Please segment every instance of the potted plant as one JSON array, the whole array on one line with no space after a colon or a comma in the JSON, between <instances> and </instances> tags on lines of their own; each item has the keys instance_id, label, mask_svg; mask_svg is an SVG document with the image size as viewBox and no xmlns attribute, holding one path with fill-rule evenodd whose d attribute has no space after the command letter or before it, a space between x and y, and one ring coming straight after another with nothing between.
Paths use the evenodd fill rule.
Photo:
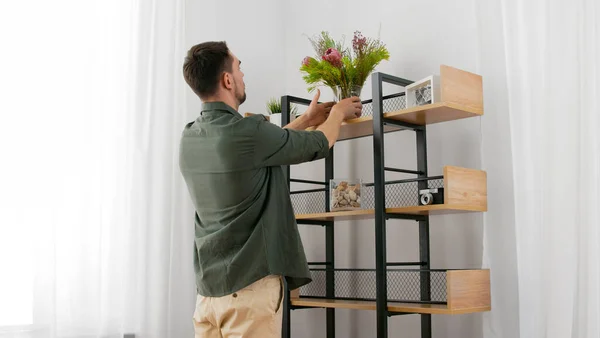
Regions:
<instances>
[{"instance_id":1,"label":"potted plant","mask_svg":"<svg viewBox=\"0 0 600 338\"><path fill-rule=\"evenodd\" d=\"M281 101L275 98L270 98L267 103L267 112L269 116L269 121L272 123L282 127L281 122L281 116L282 110ZM298 108L294 105L291 105L290 116L296 116Z\"/></svg>"},{"instance_id":2,"label":"potted plant","mask_svg":"<svg viewBox=\"0 0 600 338\"><path fill-rule=\"evenodd\" d=\"M378 39L365 38L359 31L354 32L351 49L345 48L342 42L337 42L330 37L329 33L324 31L318 37L309 38L317 57L308 56L303 59L300 71L304 73L303 78L309 86L307 90L312 91L318 86L323 85L332 89L335 99L339 100L353 96L360 96L362 88L367 78L382 60L389 60L389 53L384 44Z\"/></svg>"}]
</instances>

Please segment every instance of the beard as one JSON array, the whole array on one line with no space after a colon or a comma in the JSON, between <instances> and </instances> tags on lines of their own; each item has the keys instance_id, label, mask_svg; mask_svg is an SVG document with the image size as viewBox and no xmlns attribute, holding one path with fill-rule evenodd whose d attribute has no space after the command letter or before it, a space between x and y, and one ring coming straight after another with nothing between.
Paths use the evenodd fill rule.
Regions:
<instances>
[{"instance_id":1,"label":"beard","mask_svg":"<svg viewBox=\"0 0 600 338\"><path fill-rule=\"evenodd\" d=\"M237 89L242 87L237 85L239 84L234 80L235 86L236 84L235 96L238 102L238 106L239 105L243 104L246 100L246 95L245 90L241 93L239 93Z\"/></svg>"},{"instance_id":2,"label":"beard","mask_svg":"<svg viewBox=\"0 0 600 338\"><path fill-rule=\"evenodd\" d=\"M236 93L236 98L238 101L239 105L243 104L246 100L246 94L244 91L243 94Z\"/></svg>"}]
</instances>

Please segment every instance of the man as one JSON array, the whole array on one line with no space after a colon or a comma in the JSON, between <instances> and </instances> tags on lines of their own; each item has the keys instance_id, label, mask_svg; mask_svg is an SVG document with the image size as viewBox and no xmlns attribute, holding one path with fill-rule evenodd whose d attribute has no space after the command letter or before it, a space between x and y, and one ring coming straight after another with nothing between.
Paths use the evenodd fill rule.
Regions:
<instances>
[{"instance_id":1,"label":"man","mask_svg":"<svg viewBox=\"0 0 600 338\"><path fill-rule=\"evenodd\" d=\"M180 147L180 168L195 206L195 244L194 261L198 296L194 316L196 337L253 337L268 338L281 336L283 290L282 277L292 290L312 281L294 216L286 180L281 165L290 165L324 158L337 139L342 121L360 116L363 107L357 97L334 103L318 104L319 92L315 96L306 112L284 128L270 124L262 114L244 118L237 111L246 98L243 76L238 58L230 52L225 42L205 42L189 49L183 68L184 78L203 103L200 117L184 127ZM318 127L313 131L305 131L310 126Z\"/></svg>"}]
</instances>

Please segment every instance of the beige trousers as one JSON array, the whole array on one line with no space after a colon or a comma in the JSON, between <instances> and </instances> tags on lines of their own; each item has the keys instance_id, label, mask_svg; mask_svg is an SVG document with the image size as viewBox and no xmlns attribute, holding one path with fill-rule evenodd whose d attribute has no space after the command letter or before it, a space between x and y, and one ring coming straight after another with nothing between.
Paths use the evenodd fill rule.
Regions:
<instances>
[{"instance_id":1,"label":"beige trousers","mask_svg":"<svg viewBox=\"0 0 600 338\"><path fill-rule=\"evenodd\" d=\"M195 338L280 338L282 325L283 289L283 282L280 276L268 276L235 293L221 297L205 297L198 295L194 314Z\"/></svg>"}]
</instances>

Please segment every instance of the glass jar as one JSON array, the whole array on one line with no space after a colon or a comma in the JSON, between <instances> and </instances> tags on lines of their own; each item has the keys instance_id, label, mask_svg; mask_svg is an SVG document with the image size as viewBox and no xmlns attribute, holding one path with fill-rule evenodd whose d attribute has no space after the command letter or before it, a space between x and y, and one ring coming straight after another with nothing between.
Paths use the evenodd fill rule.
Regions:
<instances>
[{"instance_id":1,"label":"glass jar","mask_svg":"<svg viewBox=\"0 0 600 338\"><path fill-rule=\"evenodd\" d=\"M351 179L332 179L329 186L330 194L330 211L340 211L357 210L362 209L361 197L362 185L362 181L359 179L349 180Z\"/></svg>"}]
</instances>

